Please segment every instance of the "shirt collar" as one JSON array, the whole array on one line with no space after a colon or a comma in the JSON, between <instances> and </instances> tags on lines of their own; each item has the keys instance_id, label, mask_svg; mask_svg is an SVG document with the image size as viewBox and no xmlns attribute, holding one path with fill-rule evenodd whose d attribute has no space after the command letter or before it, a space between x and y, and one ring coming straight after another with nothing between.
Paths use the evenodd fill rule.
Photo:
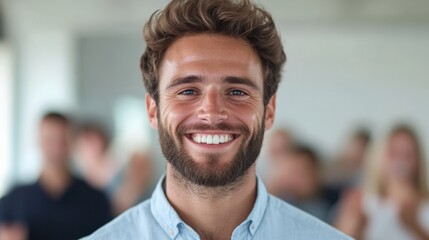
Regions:
<instances>
[{"instance_id":1,"label":"shirt collar","mask_svg":"<svg viewBox=\"0 0 429 240\"><path fill-rule=\"evenodd\" d=\"M252 235L254 235L261 223L267 207L268 199L268 194L266 189L261 179L257 177L257 195L255 203L253 208L247 219L251 221L251 223L249 226L249 230Z\"/></svg>"},{"instance_id":2,"label":"shirt collar","mask_svg":"<svg viewBox=\"0 0 429 240\"><path fill-rule=\"evenodd\" d=\"M35 183L35 185L40 192L42 193L45 198L52 202L60 202L64 201L68 198L70 194L72 194L79 185L79 180L71 174L69 184L68 184L60 195L56 197L53 196L47 192L46 188L44 188L39 177Z\"/></svg>"},{"instance_id":3,"label":"shirt collar","mask_svg":"<svg viewBox=\"0 0 429 240\"><path fill-rule=\"evenodd\" d=\"M175 239L179 232L179 226L181 223L186 225L180 218L178 214L170 204L165 194L163 187L165 179L165 174L158 182L151 199L151 211L153 215L157 221L166 233L171 239ZM248 230L253 236L260 225L266 210L268 201L268 194L264 185L262 181L257 177L257 195L255 203L251 212L248 217L243 223L239 225L236 230L237 230L243 226L248 226Z\"/></svg>"},{"instance_id":4,"label":"shirt collar","mask_svg":"<svg viewBox=\"0 0 429 240\"><path fill-rule=\"evenodd\" d=\"M151 203L151 211L156 220L171 239L175 238L179 232L179 225L182 221L177 213L168 201L163 189L165 178L165 174L158 182L150 201Z\"/></svg>"}]
</instances>

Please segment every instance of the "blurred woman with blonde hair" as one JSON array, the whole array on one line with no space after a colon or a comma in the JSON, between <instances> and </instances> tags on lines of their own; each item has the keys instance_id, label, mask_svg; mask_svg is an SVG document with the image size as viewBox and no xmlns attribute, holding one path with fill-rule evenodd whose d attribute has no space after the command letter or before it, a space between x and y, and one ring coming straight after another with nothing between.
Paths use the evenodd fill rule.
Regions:
<instances>
[{"instance_id":1,"label":"blurred woman with blonde hair","mask_svg":"<svg viewBox=\"0 0 429 240\"><path fill-rule=\"evenodd\" d=\"M372 161L368 162L366 185L364 191L356 188L345 194L340 204L340 208L336 223L336 227L357 239L376 240L383 239L396 240L429 239L429 201L428 194L426 164L418 136L410 126L402 124L393 128L387 137L384 147L377 149L380 151Z\"/></svg>"}]
</instances>

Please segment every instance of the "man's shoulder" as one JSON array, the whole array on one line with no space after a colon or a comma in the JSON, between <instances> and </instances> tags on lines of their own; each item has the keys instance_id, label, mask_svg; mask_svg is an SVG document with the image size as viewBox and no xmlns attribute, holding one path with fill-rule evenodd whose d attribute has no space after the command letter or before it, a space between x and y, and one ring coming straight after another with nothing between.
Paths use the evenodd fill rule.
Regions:
<instances>
[{"instance_id":1,"label":"man's shoulder","mask_svg":"<svg viewBox=\"0 0 429 240\"><path fill-rule=\"evenodd\" d=\"M4 222L17 221L22 221L29 206L28 201L30 199L34 199L34 197L37 193L36 185L33 183L31 184L26 184L18 185L14 187L4 196L0 200L0 223Z\"/></svg>"},{"instance_id":2,"label":"man's shoulder","mask_svg":"<svg viewBox=\"0 0 429 240\"><path fill-rule=\"evenodd\" d=\"M105 225L86 238L83 239L88 240L92 240L105 239L107 240L112 239L134 239L138 236L139 237L146 235L151 228L154 223L154 219L151 213L150 206L150 200L147 200L129 209Z\"/></svg>"},{"instance_id":3,"label":"man's shoulder","mask_svg":"<svg viewBox=\"0 0 429 240\"><path fill-rule=\"evenodd\" d=\"M17 185L10 190L7 194L0 199L0 200L5 201L12 201L12 202L16 201L20 199L27 199L28 196L35 195L33 194L37 191L37 187L36 183L29 183L27 184L21 184Z\"/></svg>"},{"instance_id":4,"label":"man's shoulder","mask_svg":"<svg viewBox=\"0 0 429 240\"><path fill-rule=\"evenodd\" d=\"M269 224L274 224L277 232L282 235L286 234L289 236L295 236L290 239L297 239L301 240L314 239L344 240L352 239L331 226L303 211L297 208L274 196L269 195L268 202L268 206L264 217Z\"/></svg>"}]
</instances>

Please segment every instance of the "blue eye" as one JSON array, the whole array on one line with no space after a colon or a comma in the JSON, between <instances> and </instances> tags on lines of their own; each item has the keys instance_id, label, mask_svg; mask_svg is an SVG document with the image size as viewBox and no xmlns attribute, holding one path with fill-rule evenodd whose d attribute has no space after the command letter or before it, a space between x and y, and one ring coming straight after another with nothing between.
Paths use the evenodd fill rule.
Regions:
<instances>
[{"instance_id":1,"label":"blue eye","mask_svg":"<svg viewBox=\"0 0 429 240\"><path fill-rule=\"evenodd\" d=\"M187 89L179 93L181 95L195 95L196 93L196 91L191 89Z\"/></svg>"},{"instance_id":2,"label":"blue eye","mask_svg":"<svg viewBox=\"0 0 429 240\"><path fill-rule=\"evenodd\" d=\"M233 95L242 96L246 95L246 93L240 90L234 90L230 91L230 94Z\"/></svg>"}]
</instances>

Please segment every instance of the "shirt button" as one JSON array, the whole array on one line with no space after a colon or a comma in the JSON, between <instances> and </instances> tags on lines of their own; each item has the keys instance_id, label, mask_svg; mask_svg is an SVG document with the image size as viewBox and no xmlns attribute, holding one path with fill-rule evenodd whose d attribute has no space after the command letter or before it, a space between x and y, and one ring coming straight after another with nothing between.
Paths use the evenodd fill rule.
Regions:
<instances>
[{"instance_id":1,"label":"shirt button","mask_svg":"<svg viewBox=\"0 0 429 240\"><path fill-rule=\"evenodd\" d=\"M169 235L172 236L174 235L174 231L171 229L169 229L168 232Z\"/></svg>"}]
</instances>

